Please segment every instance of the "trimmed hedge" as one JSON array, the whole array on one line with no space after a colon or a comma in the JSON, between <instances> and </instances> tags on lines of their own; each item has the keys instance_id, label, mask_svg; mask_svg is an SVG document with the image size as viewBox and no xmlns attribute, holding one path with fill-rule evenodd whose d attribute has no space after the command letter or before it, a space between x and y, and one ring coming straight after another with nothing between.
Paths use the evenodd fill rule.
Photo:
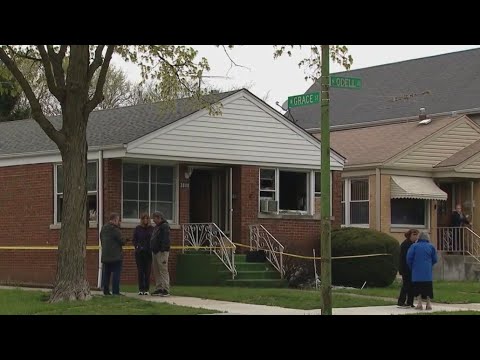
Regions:
<instances>
[{"instance_id":1,"label":"trimmed hedge","mask_svg":"<svg viewBox=\"0 0 480 360\"><path fill-rule=\"evenodd\" d=\"M357 287L362 287L365 282L367 287L386 287L393 283L397 274L400 248L398 240L384 233L369 229L359 228L344 228L332 231L332 257L357 255L376 254L381 254L386 253L391 255L360 258L342 259L332 259L332 283L335 285Z\"/></svg>"}]
</instances>

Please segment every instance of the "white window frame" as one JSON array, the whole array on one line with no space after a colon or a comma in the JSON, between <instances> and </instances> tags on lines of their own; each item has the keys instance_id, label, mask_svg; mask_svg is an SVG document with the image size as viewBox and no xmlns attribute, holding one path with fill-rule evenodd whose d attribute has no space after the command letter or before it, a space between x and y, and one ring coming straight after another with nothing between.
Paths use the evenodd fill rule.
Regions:
<instances>
[{"instance_id":1,"label":"white window frame","mask_svg":"<svg viewBox=\"0 0 480 360\"><path fill-rule=\"evenodd\" d=\"M430 200L426 199L416 199L419 200L423 200L424 202L425 210L425 224L393 224L392 221L391 216L392 200L396 200L394 199L390 199L390 223L392 228L407 228L428 229L430 226Z\"/></svg>"},{"instance_id":2,"label":"white window frame","mask_svg":"<svg viewBox=\"0 0 480 360\"><path fill-rule=\"evenodd\" d=\"M172 197L173 195L172 204L172 215L173 219L169 219L167 220L169 224L178 224L179 218L179 164L164 163L158 162L147 161L128 159L130 160L123 160L121 166L121 210L121 218L123 223L130 224L138 224L140 219L124 218L123 215L123 168L124 164L134 164L149 165L149 213L151 217L151 166L158 166L173 167L173 180L172 184L173 190Z\"/></svg>"},{"instance_id":3,"label":"white window frame","mask_svg":"<svg viewBox=\"0 0 480 360\"><path fill-rule=\"evenodd\" d=\"M53 225L61 225L61 222L57 221L58 217L57 215L58 209L58 196L64 193L58 193L58 186L57 188L58 180L58 167L64 165L61 163L55 163L54 166L54 214L54 218ZM96 191L87 191L87 195L96 195L97 207L97 220L88 222L90 226L96 226L98 221L98 208L99 200L98 195L99 169L98 160L88 160L87 163L96 163Z\"/></svg>"},{"instance_id":4,"label":"white window frame","mask_svg":"<svg viewBox=\"0 0 480 360\"><path fill-rule=\"evenodd\" d=\"M357 201L353 202L367 202L368 206L369 214L368 219L370 219L370 182L368 177L357 177L359 178L354 178L342 179L345 181L344 192L345 214L345 218L343 222L342 227L350 227L369 228L370 225L369 222L365 224L351 224L350 219L350 214L351 194L351 181L360 180L366 180L368 185L368 193L367 200Z\"/></svg>"},{"instance_id":5,"label":"white window frame","mask_svg":"<svg viewBox=\"0 0 480 360\"><path fill-rule=\"evenodd\" d=\"M314 205L315 197L315 186L314 181L315 171L309 170L300 169L282 168L264 167L260 167L258 174L258 210L260 213L260 193L266 190L261 190L260 185L261 174L261 170L275 170L275 190L271 192L275 193L275 200L278 201L278 211L274 214L297 215L313 215L315 207ZM295 210L280 210L280 191L279 187L280 181L280 172L293 172L306 174L306 178L307 182L306 187L307 207L307 211Z\"/></svg>"}]
</instances>

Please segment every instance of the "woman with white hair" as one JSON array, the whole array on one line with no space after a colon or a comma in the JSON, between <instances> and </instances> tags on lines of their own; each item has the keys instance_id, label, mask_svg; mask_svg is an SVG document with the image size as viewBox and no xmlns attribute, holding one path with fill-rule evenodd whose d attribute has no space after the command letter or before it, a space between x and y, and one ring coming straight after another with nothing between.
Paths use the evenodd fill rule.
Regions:
<instances>
[{"instance_id":1,"label":"woman with white hair","mask_svg":"<svg viewBox=\"0 0 480 360\"><path fill-rule=\"evenodd\" d=\"M426 310L430 310L432 309L430 301L433 297L433 277L432 270L433 266L437 261L437 255L435 247L429 242L429 235L425 232L421 232L417 242L408 248L407 257L407 263L411 270L412 276L412 283L414 291L414 296L418 296L418 301L416 309L421 310L423 309L422 300L426 300Z\"/></svg>"}]
</instances>

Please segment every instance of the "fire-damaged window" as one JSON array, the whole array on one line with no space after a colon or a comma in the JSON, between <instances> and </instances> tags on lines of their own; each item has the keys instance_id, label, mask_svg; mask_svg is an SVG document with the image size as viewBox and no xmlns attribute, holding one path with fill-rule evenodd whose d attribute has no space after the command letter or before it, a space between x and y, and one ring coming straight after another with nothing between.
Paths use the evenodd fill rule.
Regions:
<instances>
[{"instance_id":1,"label":"fire-damaged window","mask_svg":"<svg viewBox=\"0 0 480 360\"><path fill-rule=\"evenodd\" d=\"M175 180L175 171L173 166L160 166L147 164L123 163L122 188L122 218L129 220L138 220L143 213L151 214L156 211L162 212L168 220L173 221L174 212Z\"/></svg>"},{"instance_id":2,"label":"fire-damaged window","mask_svg":"<svg viewBox=\"0 0 480 360\"><path fill-rule=\"evenodd\" d=\"M97 167L97 162L88 162L87 167L87 202L89 217L89 221L97 221L97 190L98 186ZM61 223L63 209L64 191L64 184L63 165L55 165L56 172L56 176L55 195L55 223Z\"/></svg>"},{"instance_id":3,"label":"fire-damaged window","mask_svg":"<svg viewBox=\"0 0 480 360\"><path fill-rule=\"evenodd\" d=\"M303 171L286 170L276 169L260 169L259 180L259 202L260 212L271 213L286 212L303 214L310 211L309 201L311 192L310 190L310 182L311 172Z\"/></svg>"}]
</instances>

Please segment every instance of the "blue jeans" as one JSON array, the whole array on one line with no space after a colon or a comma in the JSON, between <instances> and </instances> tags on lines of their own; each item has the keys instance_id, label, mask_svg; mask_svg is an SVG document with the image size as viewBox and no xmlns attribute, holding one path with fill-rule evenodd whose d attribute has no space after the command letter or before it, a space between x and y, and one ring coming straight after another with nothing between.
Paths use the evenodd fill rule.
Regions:
<instances>
[{"instance_id":1,"label":"blue jeans","mask_svg":"<svg viewBox=\"0 0 480 360\"><path fill-rule=\"evenodd\" d=\"M103 263L103 290L104 294L109 294L110 278L112 274L112 294L120 294L120 280L122 265L122 260L113 262Z\"/></svg>"}]
</instances>

